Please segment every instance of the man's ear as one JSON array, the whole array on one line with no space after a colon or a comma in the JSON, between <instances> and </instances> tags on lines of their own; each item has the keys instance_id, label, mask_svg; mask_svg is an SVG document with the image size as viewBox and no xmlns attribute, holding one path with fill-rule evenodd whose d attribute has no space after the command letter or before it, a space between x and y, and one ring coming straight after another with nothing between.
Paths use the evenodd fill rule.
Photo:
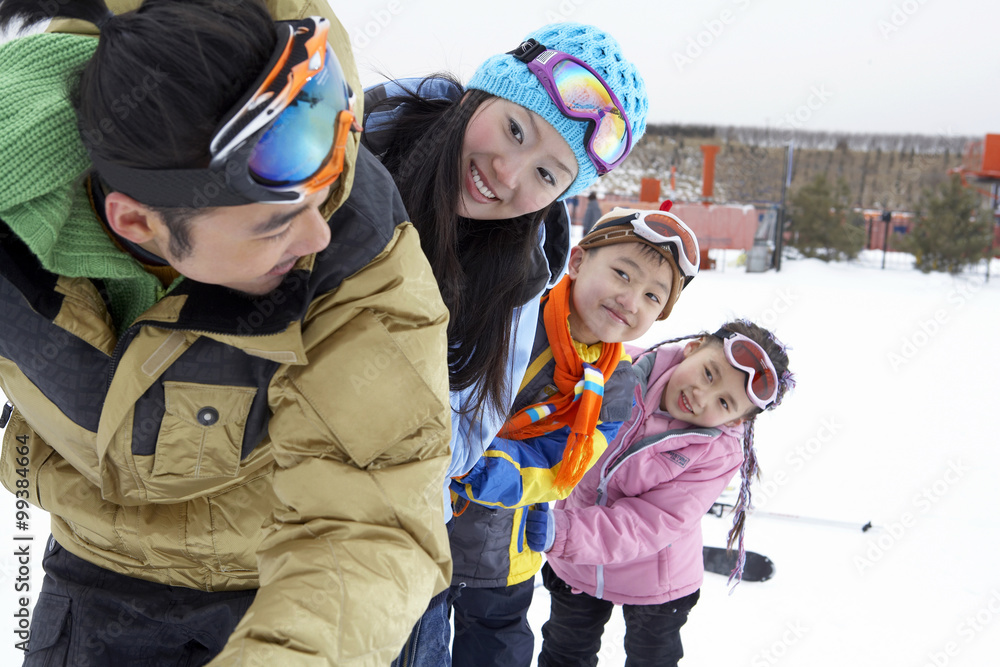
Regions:
<instances>
[{"instance_id":1,"label":"man's ear","mask_svg":"<svg viewBox=\"0 0 1000 667\"><path fill-rule=\"evenodd\" d=\"M111 192L105 198L105 213L110 227L118 235L136 244L142 244L154 239L162 223L158 215L147 207L129 196L119 192Z\"/></svg>"},{"instance_id":2,"label":"man's ear","mask_svg":"<svg viewBox=\"0 0 1000 667\"><path fill-rule=\"evenodd\" d=\"M587 252L588 251L578 246L574 246L571 250L567 270L567 272L571 280L575 280L578 276L580 267L582 264Z\"/></svg>"}]
</instances>

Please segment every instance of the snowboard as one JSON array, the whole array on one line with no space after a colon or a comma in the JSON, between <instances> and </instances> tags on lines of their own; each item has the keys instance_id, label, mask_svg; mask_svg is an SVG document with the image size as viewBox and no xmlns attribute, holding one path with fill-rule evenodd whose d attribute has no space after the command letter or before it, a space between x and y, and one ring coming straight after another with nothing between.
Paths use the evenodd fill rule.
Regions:
<instances>
[{"instance_id":1,"label":"snowboard","mask_svg":"<svg viewBox=\"0 0 1000 667\"><path fill-rule=\"evenodd\" d=\"M735 550L727 555L726 548L703 546L703 557L705 571L723 575L728 577L735 566L738 554ZM768 580L774 575L775 569L773 562L765 556L756 552L747 551L742 581L751 582L759 582Z\"/></svg>"}]
</instances>

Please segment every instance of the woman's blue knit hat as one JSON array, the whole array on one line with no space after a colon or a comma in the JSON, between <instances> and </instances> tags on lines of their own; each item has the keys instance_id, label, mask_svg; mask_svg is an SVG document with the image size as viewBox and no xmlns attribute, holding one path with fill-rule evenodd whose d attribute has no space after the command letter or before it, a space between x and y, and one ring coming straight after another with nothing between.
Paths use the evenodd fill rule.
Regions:
<instances>
[{"instance_id":1,"label":"woman's blue knit hat","mask_svg":"<svg viewBox=\"0 0 1000 667\"><path fill-rule=\"evenodd\" d=\"M587 63L606 81L620 101L631 125L633 148L645 132L648 103L645 83L634 65L623 57L619 43L608 34L592 26L574 23L559 23L546 26L526 36L525 40L533 38L546 47L572 55ZM562 114L534 74L529 71L526 64L505 53L488 58L476 71L465 88L478 89L518 104L540 115L561 134L575 153L579 171L576 179L560 199L580 193L596 181L598 173L585 148L586 129L591 122L572 119Z\"/></svg>"}]
</instances>

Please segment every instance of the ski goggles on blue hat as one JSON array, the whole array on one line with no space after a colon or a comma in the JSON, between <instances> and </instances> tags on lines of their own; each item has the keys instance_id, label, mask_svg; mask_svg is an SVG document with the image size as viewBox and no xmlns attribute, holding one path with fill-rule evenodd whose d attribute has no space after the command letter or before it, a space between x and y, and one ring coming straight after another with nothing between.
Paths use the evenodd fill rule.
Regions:
<instances>
[{"instance_id":1,"label":"ski goggles on blue hat","mask_svg":"<svg viewBox=\"0 0 1000 667\"><path fill-rule=\"evenodd\" d=\"M621 103L606 81L585 62L571 55L547 48L534 39L528 39L516 49L508 53L527 65L528 69L536 76L554 103L563 115L574 119L590 121L585 137L585 148L598 173L602 175L610 171L625 159L631 147L631 126Z\"/></svg>"},{"instance_id":2,"label":"ski goggles on blue hat","mask_svg":"<svg viewBox=\"0 0 1000 667\"><path fill-rule=\"evenodd\" d=\"M620 217L613 217L614 211L606 216L607 220L597 225L578 244L584 248L595 247L628 241L644 241L672 259L683 278L683 287L687 286L698 273L700 262L700 253L697 237L687 225L675 215L663 210L635 211Z\"/></svg>"},{"instance_id":3,"label":"ski goggles on blue hat","mask_svg":"<svg viewBox=\"0 0 1000 667\"><path fill-rule=\"evenodd\" d=\"M330 22L320 16L300 20L276 22L277 45L266 67L245 96L224 116L209 145L210 162L207 168L183 169L133 169L92 156L97 172L112 187L145 204L155 206L197 208L265 203L292 204L332 184L343 171L347 140L352 129L360 130L353 114L354 96L327 38Z\"/></svg>"},{"instance_id":4,"label":"ski goggles on blue hat","mask_svg":"<svg viewBox=\"0 0 1000 667\"><path fill-rule=\"evenodd\" d=\"M722 340L726 358L733 367L747 374L746 392L749 400L762 411L766 409L776 400L778 389L778 377L774 366L768 354L758 343L743 335L721 327L713 336Z\"/></svg>"}]
</instances>

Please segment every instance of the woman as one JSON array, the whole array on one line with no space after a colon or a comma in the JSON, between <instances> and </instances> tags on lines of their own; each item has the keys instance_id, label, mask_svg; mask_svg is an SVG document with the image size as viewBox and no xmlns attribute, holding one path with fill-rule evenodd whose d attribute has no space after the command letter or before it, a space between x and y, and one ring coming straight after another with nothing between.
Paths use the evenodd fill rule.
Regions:
<instances>
[{"instance_id":1,"label":"woman","mask_svg":"<svg viewBox=\"0 0 1000 667\"><path fill-rule=\"evenodd\" d=\"M469 471L501 428L528 363L538 318L538 297L562 277L569 249L569 217L560 201L587 189L600 175L619 165L645 130L648 103L644 82L633 64L622 56L620 45L610 35L589 25L565 23L548 25L532 33L515 50L486 59L465 87L448 77L397 80L367 91L364 141L393 175L451 314L448 333L452 418L452 456L449 478ZM448 665L448 603L443 594L434 599L402 656L406 665ZM446 496L446 515L450 515L450 499Z\"/></svg>"}]
</instances>

